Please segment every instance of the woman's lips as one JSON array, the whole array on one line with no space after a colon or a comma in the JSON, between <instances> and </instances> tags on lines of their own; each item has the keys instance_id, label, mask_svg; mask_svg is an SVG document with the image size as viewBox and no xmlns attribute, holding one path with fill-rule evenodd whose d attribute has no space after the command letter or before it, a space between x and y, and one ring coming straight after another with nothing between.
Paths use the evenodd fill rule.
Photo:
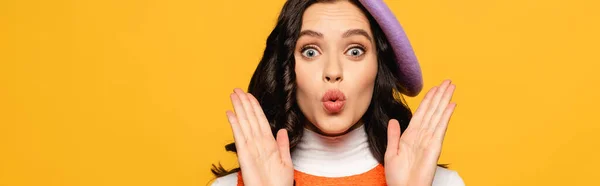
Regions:
<instances>
[{"instance_id":1,"label":"woman's lips","mask_svg":"<svg viewBox=\"0 0 600 186\"><path fill-rule=\"evenodd\" d=\"M332 90L327 91L324 95L322 99L323 106L326 111L331 114L339 113L343 110L346 98L342 91L336 89L332 89Z\"/></svg>"}]
</instances>

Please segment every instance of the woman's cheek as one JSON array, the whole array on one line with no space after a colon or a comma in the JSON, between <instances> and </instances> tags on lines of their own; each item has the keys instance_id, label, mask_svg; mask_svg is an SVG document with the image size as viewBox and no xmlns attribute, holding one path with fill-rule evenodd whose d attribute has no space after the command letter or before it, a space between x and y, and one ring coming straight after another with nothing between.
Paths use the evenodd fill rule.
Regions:
<instances>
[{"instance_id":1,"label":"woman's cheek","mask_svg":"<svg viewBox=\"0 0 600 186\"><path fill-rule=\"evenodd\" d=\"M297 64L296 67L295 71L296 75L296 82L298 86L299 89L304 89L302 90L308 89L311 83L310 84L311 78L311 72L308 68L306 64Z\"/></svg>"},{"instance_id":2,"label":"woman's cheek","mask_svg":"<svg viewBox=\"0 0 600 186\"><path fill-rule=\"evenodd\" d=\"M366 111L367 107L369 106L371 101L377 74L377 66L376 59L372 59L372 61L366 61L365 65L360 67L360 72L355 80L356 90L360 100L358 106L360 109L355 110L363 114L362 112Z\"/></svg>"},{"instance_id":3,"label":"woman's cheek","mask_svg":"<svg viewBox=\"0 0 600 186\"><path fill-rule=\"evenodd\" d=\"M315 70L311 69L309 65L304 63L306 63L302 61L298 61L296 65L295 71L296 75L296 82L297 86L296 97L299 105L303 111L311 110L311 104L310 100L314 93L319 91L314 87L318 85L317 82L314 82Z\"/></svg>"},{"instance_id":4,"label":"woman's cheek","mask_svg":"<svg viewBox=\"0 0 600 186\"><path fill-rule=\"evenodd\" d=\"M351 84L359 85L355 88L359 88L361 90L372 90L374 86L377 73L377 67L376 62L370 61L366 62L365 60L366 64L365 65L357 66L356 67L355 72L356 76L352 77L354 78L354 83Z\"/></svg>"}]
</instances>

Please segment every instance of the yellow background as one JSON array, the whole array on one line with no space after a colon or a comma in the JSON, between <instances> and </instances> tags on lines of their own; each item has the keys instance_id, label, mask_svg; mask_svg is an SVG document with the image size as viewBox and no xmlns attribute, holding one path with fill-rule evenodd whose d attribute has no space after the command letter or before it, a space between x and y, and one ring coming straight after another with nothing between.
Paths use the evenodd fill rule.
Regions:
<instances>
[{"instance_id":1,"label":"yellow background","mask_svg":"<svg viewBox=\"0 0 600 186\"><path fill-rule=\"evenodd\" d=\"M0 4L0 186L191 185L206 185L212 177L209 171L211 163L222 162L228 169L236 165L235 155L226 153L223 146L233 140L224 111L231 108L228 96L235 86L245 89L263 51L266 39L284 2L280 0L260 1L227 0L223 1L195 0L164 1L72 0L41 1L37 0L2 0ZM595 185L600 164L599 89L600 81L599 70L600 16L598 2L590 0L386 0L407 31L422 65L426 90L449 77L457 84L455 99L458 105L447 134L440 163L451 163L451 168L458 171L468 185ZM413 111L423 97L408 98Z\"/></svg>"}]
</instances>

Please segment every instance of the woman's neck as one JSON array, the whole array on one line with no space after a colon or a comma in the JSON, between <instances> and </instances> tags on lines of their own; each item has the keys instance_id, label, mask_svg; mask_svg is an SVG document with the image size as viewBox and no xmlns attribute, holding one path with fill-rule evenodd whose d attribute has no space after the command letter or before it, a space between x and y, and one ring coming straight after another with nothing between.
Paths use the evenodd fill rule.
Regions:
<instances>
[{"instance_id":1,"label":"woman's neck","mask_svg":"<svg viewBox=\"0 0 600 186\"><path fill-rule=\"evenodd\" d=\"M312 123L307 123L303 126L305 126L305 129L307 129L320 135L330 137L335 137L344 135L355 129L360 127L363 126L363 122L361 121L359 121L344 132L336 134L329 134L322 131Z\"/></svg>"},{"instance_id":2,"label":"woman's neck","mask_svg":"<svg viewBox=\"0 0 600 186\"><path fill-rule=\"evenodd\" d=\"M349 130L343 134L332 137L323 135L308 129L304 129L302 140L297 144L292 153L292 161L296 170L312 175L330 177L339 177L360 174L372 169L379 164L370 151L368 142L368 138L363 125L357 125L353 130Z\"/></svg>"}]
</instances>

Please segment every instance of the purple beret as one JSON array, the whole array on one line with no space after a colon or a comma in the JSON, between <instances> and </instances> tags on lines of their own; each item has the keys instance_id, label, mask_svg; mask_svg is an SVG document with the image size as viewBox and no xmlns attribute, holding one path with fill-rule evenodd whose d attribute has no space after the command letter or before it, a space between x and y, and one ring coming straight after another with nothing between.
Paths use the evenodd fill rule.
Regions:
<instances>
[{"instance_id":1,"label":"purple beret","mask_svg":"<svg viewBox=\"0 0 600 186\"><path fill-rule=\"evenodd\" d=\"M394 52L396 57L396 61L399 67L396 72L402 85L406 89L399 91L408 96L413 97L419 94L423 87L423 81L420 66L409 41L402 27L396 17L382 0L359 0L360 2L374 18L381 28L382 29Z\"/></svg>"}]
</instances>

